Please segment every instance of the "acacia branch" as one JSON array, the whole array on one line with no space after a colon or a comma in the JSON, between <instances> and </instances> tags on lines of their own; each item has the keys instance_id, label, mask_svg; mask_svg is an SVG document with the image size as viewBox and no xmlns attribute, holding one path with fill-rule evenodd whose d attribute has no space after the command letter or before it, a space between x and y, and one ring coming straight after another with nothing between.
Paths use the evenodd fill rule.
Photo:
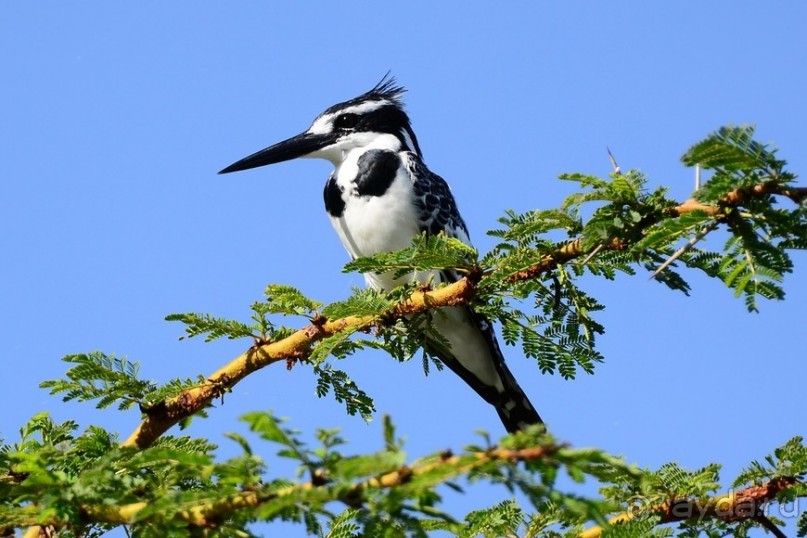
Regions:
<instances>
[{"instance_id":1,"label":"acacia branch","mask_svg":"<svg viewBox=\"0 0 807 538\"><path fill-rule=\"evenodd\" d=\"M758 520L764 513L765 506L780 493L798 484L798 479L794 477L779 477L762 484L705 499L675 499L653 506L646 510L625 512L609 520L610 525L626 522L641 514L651 514L660 516L658 525L682 521L700 520L705 518L716 519L731 523L751 519ZM578 538L599 538L605 530L600 526L594 526L578 535Z\"/></svg>"},{"instance_id":2,"label":"acacia branch","mask_svg":"<svg viewBox=\"0 0 807 538\"><path fill-rule=\"evenodd\" d=\"M351 316L331 321L320 318L289 336L277 341L254 346L209 376L202 385L184 391L180 394L147 411L147 416L122 445L142 448L149 446L166 431L181 420L206 408L215 398L220 397L248 375L275 362L306 358L312 345L323 339L343 331L357 331L390 324L402 317L434 308L459 305L467 302L473 294L478 276L471 275L449 286L433 290L419 290L385 314L362 316Z\"/></svg>"},{"instance_id":3,"label":"acacia branch","mask_svg":"<svg viewBox=\"0 0 807 538\"><path fill-rule=\"evenodd\" d=\"M215 527L235 511L258 507L271 501L287 498L294 503L302 501L323 503L339 501L351 506L361 506L368 490L394 488L410 482L431 472L446 468L448 472L438 473L436 480L443 483L490 463L536 461L549 457L563 447L558 445L549 445L517 449L495 448L485 451L453 456L450 451L416 461L410 466L405 466L369 479L359 481L348 487L332 487L321 480L317 483L307 482L274 490L246 491L223 497L189 504L174 515L174 520L190 527ZM94 523L120 525L149 522L150 516L141 515L150 506L145 502L137 502L119 506L93 505L80 507L81 516ZM25 511L30 513L30 521L21 524L57 527L65 523L55 518L51 520L36 520L40 515L35 507L25 507Z\"/></svg>"},{"instance_id":4,"label":"acacia branch","mask_svg":"<svg viewBox=\"0 0 807 538\"><path fill-rule=\"evenodd\" d=\"M725 196L718 204L708 205L691 198L680 204L669 208L661 215L654 219L646 219L643 227L649 227L659 222L665 218L674 218L696 211L701 211L712 217L717 217L724 213L727 208L735 208L746 203L752 198L771 194L780 195L788 198L800 205L807 199L807 187L785 187L774 182L765 182L746 188L734 190ZM583 249L583 238L578 238L566 244L554 252L545 256L537 263L509 276L508 280L512 282L531 279L550 271L559 265L588 253ZM608 241L597 246L598 250L623 250L631 246L628 241L618 238L613 238Z\"/></svg>"}]
</instances>

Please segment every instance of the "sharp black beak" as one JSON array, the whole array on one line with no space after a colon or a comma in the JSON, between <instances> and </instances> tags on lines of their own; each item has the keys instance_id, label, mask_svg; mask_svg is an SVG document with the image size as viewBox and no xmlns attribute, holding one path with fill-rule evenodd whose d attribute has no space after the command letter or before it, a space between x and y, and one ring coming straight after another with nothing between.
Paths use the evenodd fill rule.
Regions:
<instances>
[{"instance_id":1,"label":"sharp black beak","mask_svg":"<svg viewBox=\"0 0 807 538\"><path fill-rule=\"evenodd\" d=\"M266 148L240 160L221 170L219 174L245 170L285 161L305 156L334 142L336 137L332 134L313 134L305 132Z\"/></svg>"}]
</instances>

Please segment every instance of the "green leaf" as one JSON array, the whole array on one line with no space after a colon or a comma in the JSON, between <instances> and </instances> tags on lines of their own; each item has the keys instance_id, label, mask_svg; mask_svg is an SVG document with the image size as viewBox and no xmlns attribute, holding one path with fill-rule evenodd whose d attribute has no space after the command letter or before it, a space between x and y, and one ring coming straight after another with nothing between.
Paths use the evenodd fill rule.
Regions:
<instances>
[{"instance_id":1,"label":"green leaf","mask_svg":"<svg viewBox=\"0 0 807 538\"><path fill-rule=\"evenodd\" d=\"M347 300L332 303L323 308L322 315L329 319L337 319L352 316L358 316L360 317L381 315L390 309L394 304L385 294L371 288L361 289L354 288L351 296Z\"/></svg>"},{"instance_id":2,"label":"green leaf","mask_svg":"<svg viewBox=\"0 0 807 538\"><path fill-rule=\"evenodd\" d=\"M361 535L357 532L360 528L354 521L357 517L360 510L348 508L331 520L331 526L324 538L353 538Z\"/></svg>"},{"instance_id":3,"label":"green leaf","mask_svg":"<svg viewBox=\"0 0 807 538\"><path fill-rule=\"evenodd\" d=\"M179 339L191 338L205 334L205 341L209 342L222 337L226 337L229 339L236 339L256 336L251 326L235 320L231 320L206 314L188 313L179 313L166 316L166 321L179 321L186 325L185 332L187 334Z\"/></svg>"},{"instance_id":4,"label":"green leaf","mask_svg":"<svg viewBox=\"0 0 807 538\"><path fill-rule=\"evenodd\" d=\"M766 146L752 139L755 129L753 125L742 125L740 126L728 126L722 127L700 142L691 147L681 158L682 162L689 167L699 163L703 168L710 169L720 168L727 171L744 170L751 170L759 168L778 167L780 162L775 159L775 153Z\"/></svg>"},{"instance_id":5,"label":"green leaf","mask_svg":"<svg viewBox=\"0 0 807 538\"><path fill-rule=\"evenodd\" d=\"M343 458L337 461L331 468L334 475L342 479L352 479L369 477L393 471L401 467L405 461L405 454L397 451L383 451L372 454Z\"/></svg>"},{"instance_id":6,"label":"green leaf","mask_svg":"<svg viewBox=\"0 0 807 538\"><path fill-rule=\"evenodd\" d=\"M287 315L310 316L322 307L322 303L316 301L308 298L297 289L291 286L274 284L267 286L265 291L266 301L269 313Z\"/></svg>"},{"instance_id":7,"label":"green leaf","mask_svg":"<svg viewBox=\"0 0 807 538\"><path fill-rule=\"evenodd\" d=\"M144 403L147 396L157 388L153 382L138 379L139 363L129 361L124 357L120 358L100 352L93 352L86 354L66 355L62 360L75 365L66 372L67 379L49 380L41 383L40 387L49 388L51 394L65 393L62 401L76 400L81 401L98 400L96 408L105 408L117 402L119 410L127 409L137 403Z\"/></svg>"},{"instance_id":8,"label":"green leaf","mask_svg":"<svg viewBox=\"0 0 807 538\"><path fill-rule=\"evenodd\" d=\"M649 249L659 250L674 244L683 239L691 237L710 223L715 218L708 215L703 211L696 210L674 218L669 218L647 229L643 238L632 247L632 251L639 252Z\"/></svg>"},{"instance_id":9,"label":"green leaf","mask_svg":"<svg viewBox=\"0 0 807 538\"><path fill-rule=\"evenodd\" d=\"M383 252L370 257L357 258L344 266L344 272L375 273L381 274L392 272L397 279L412 271L455 270L462 272L472 269L478 255L477 251L470 246L455 238L449 237L444 234L428 235L424 233L413 238L412 246L393 252Z\"/></svg>"},{"instance_id":10,"label":"green leaf","mask_svg":"<svg viewBox=\"0 0 807 538\"><path fill-rule=\"evenodd\" d=\"M506 500L490 508L473 511L465 516L466 526L459 536L469 537L482 536L493 538L516 535L519 528L524 518L523 512L514 500Z\"/></svg>"},{"instance_id":11,"label":"green leaf","mask_svg":"<svg viewBox=\"0 0 807 538\"><path fill-rule=\"evenodd\" d=\"M332 369L331 365L327 364L323 366L314 366L314 372L318 377L316 391L318 398L327 395L332 389L335 400L344 404L348 414L352 416L358 413L368 423L372 418L372 414L375 410L373 400L350 379L344 371Z\"/></svg>"}]
</instances>

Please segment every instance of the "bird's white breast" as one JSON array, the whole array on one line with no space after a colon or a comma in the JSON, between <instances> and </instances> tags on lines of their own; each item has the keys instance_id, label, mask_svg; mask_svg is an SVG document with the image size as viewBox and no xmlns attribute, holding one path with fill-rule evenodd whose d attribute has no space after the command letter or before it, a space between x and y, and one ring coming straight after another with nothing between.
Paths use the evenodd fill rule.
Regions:
<instances>
[{"instance_id":1,"label":"bird's white breast","mask_svg":"<svg viewBox=\"0 0 807 538\"><path fill-rule=\"evenodd\" d=\"M399 250L410 246L413 238L420 233L413 193L412 179L404 166L399 166L392 182L384 194L379 196L359 195L354 181L358 173L358 159L363 151L353 151L347 155L335 172L335 177L345 203L344 210L340 217L329 216L332 224L349 254L354 258L373 255L378 253ZM377 289L389 289L402 282L393 280L392 275L377 275L367 274L366 278L369 285ZM429 275L411 275L419 280L425 281Z\"/></svg>"}]
</instances>

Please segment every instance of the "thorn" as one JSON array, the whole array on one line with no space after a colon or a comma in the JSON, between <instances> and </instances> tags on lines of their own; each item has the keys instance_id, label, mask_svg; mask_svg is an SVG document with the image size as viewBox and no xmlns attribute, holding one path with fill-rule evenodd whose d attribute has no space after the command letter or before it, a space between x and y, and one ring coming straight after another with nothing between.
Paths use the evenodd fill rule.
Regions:
<instances>
[{"instance_id":1,"label":"thorn","mask_svg":"<svg viewBox=\"0 0 807 538\"><path fill-rule=\"evenodd\" d=\"M716 228L719 223L719 220L713 220L710 224L703 229L694 236L684 245L674 253L652 274L648 280L652 280L665 269L688 250L694 246L698 242L707 234Z\"/></svg>"},{"instance_id":2,"label":"thorn","mask_svg":"<svg viewBox=\"0 0 807 538\"><path fill-rule=\"evenodd\" d=\"M614 170L615 175L616 174L621 174L621 170L614 157L610 149L611 148L606 147L610 162Z\"/></svg>"},{"instance_id":3,"label":"thorn","mask_svg":"<svg viewBox=\"0 0 807 538\"><path fill-rule=\"evenodd\" d=\"M585 265L604 248L605 244L606 243L600 243L595 249L591 251L588 255L580 264L581 265ZM620 173L618 171L616 173Z\"/></svg>"}]
</instances>

